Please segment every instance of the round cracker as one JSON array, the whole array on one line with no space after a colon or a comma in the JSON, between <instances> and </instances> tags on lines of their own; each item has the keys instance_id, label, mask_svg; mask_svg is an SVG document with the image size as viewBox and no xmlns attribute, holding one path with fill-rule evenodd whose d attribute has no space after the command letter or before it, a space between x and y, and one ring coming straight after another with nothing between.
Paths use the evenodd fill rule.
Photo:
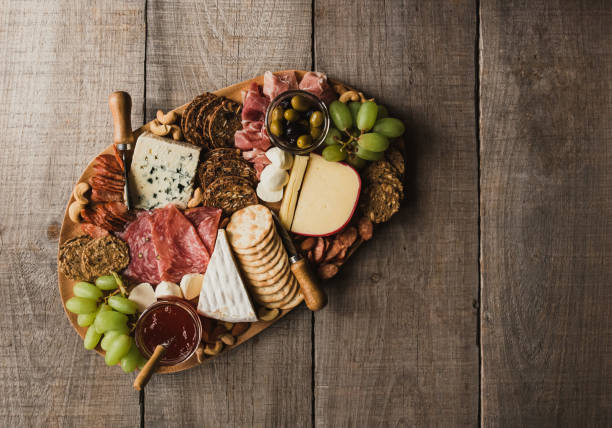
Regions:
<instances>
[{"instance_id":1,"label":"round cracker","mask_svg":"<svg viewBox=\"0 0 612 428\"><path fill-rule=\"evenodd\" d=\"M250 264L246 263L241 263L241 266L244 272L248 274L262 274L267 272L273 269L278 263L282 263L282 258L285 252L284 248L280 247L276 252L271 259L264 262Z\"/></svg>"},{"instance_id":2,"label":"round cracker","mask_svg":"<svg viewBox=\"0 0 612 428\"><path fill-rule=\"evenodd\" d=\"M261 242L252 247L246 248L241 248L231 247L237 255L238 254L248 256L256 255L261 253L267 248L269 248L270 243L275 239L277 235L275 230L273 227L264 238Z\"/></svg>"},{"instance_id":3,"label":"round cracker","mask_svg":"<svg viewBox=\"0 0 612 428\"><path fill-rule=\"evenodd\" d=\"M264 286L269 286L273 285L284 277L290 271L290 267L288 263L283 267L279 273L269 278L264 280L260 280L247 277L248 281L251 285L255 287Z\"/></svg>"},{"instance_id":4,"label":"round cracker","mask_svg":"<svg viewBox=\"0 0 612 428\"><path fill-rule=\"evenodd\" d=\"M288 255L284 251L280 258L276 264L270 266L269 269L263 272L254 272L243 271L249 280L260 281L265 281L276 276L278 273L282 272L289 264Z\"/></svg>"},{"instance_id":5,"label":"round cracker","mask_svg":"<svg viewBox=\"0 0 612 428\"><path fill-rule=\"evenodd\" d=\"M226 228L232 247L241 249L245 249L257 246L268 234L273 227L273 219L270 210L262 205L258 204L248 206L237 211L231 216L231 220Z\"/></svg>"},{"instance_id":6,"label":"round cracker","mask_svg":"<svg viewBox=\"0 0 612 428\"><path fill-rule=\"evenodd\" d=\"M279 290L275 292L267 294L260 294L254 293L255 299L263 303L273 303L282 301L286 298L288 294L293 291L295 278L296 277L290 276L290 280Z\"/></svg>"},{"instance_id":7,"label":"round cracker","mask_svg":"<svg viewBox=\"0 0 612 428\"><path fill-rule=\"evenodd\" d=\"M304 301L304 298L298 286L298 291L292 300L285 305L279 308L284 310L287 309L292 309L297 306Z\"/></svg>"},{"instance_id":8,"label":"round cracker","mask_svg":"<svg viewBox=\"0 0 612 428\"><path fill-rule=\"evenodd\" d=\"M293 276L294 281L292 283L289 293L282 299L278 301L274 302L264 302L258 299L257 295L253 298L260 304L270 309L280 308L286 305L291 302L295 297L298 292L299 294L299 287L297 281Z\"/></svg>"},{"instance_id":9,"label":"round cracker","mask_svg":"<svg viewBox=\"0 0 612 428\"><path fill-rule=\"evenodd\" d=\"M90 278L84 276L81 257L84 249L93 239L87 235L81 235L73 238L67 241L60 246L59 259L59 267L61 271L67 278L75 280L89 280Z\"/></svg>"},{"instance_id":10,"label":"round cracker","mask_svg":"<svg viewBox=\"0 0 612 428\"><path fill-rule=\"evenodd\" d=\"M249 290L256 295L268 295L279 291L287 286L290 286L291 277L293 276L291 271L289 270L279 281L272 285L266 286L250 286Z\"/></svg>"},{"instance_id":11,"label":"round cracker","mask_svg":"<svg viewBox=\"0 0 612 428\"><path fill-rule=\"evenodd\" d=\"M93 278L109 274L112 272L119 272L128 266L129 262L129 250L127 245L124 241L112 235L108 235L103 237L92 240L83 250L81 258L84 272L88 278Z\"/></svg>"},{"instance_id":12,"label":"round cracker","mask_svg":"<svg viewBox=\"0 0 612 428\"><path fill-rule=\"evenodd\" d=\"M275 256L276 252L281 245L280 237L276 236L260 251L251 254L247 254L235 253L236 256L242 264L256 265L268 262L271 258Z\"/></svg>"}]
</instances>

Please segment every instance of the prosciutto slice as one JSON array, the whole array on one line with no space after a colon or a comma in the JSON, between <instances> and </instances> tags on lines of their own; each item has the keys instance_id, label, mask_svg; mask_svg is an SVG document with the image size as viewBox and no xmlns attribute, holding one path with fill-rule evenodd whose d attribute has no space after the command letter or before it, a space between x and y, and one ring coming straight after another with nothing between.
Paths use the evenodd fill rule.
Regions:
<instances>
[{"instance_id":1,"label":"prosciutto slice","mask_svg":"<svg viewBox=\"0 0 612 428\"><path fill-rule=\"evenodd\" d=\"M265 154L265 152L257 148L251 149L253 150L243 152L244 159L254 164L255 169L258 180L260 177L261 173L265 167L271 163Z\"/></svg>"},{"instance_id":2,"label":"prosciutto slice","mask_svg":"<svg viewBox=\"0 0 612 428\"><path fill-rule=\"evenodd\" d=\"M160 269L158 264L156 248L152 239L152 233L153 225L151 219L151 212L143 211L137 215L137 219L130 223L123 232L116 235L127 242L129 248L130 262L123 275L132 281L139 283L142 282L148 282L155 285L161 281Z\"/></svg>"},{"instance_id":3,"label":"prosciutto slice","mask_svg":"<svg viewBox=\"0 0 612 428\"><path fill-rule=\"evenodd\" d=\"M196 208L188 209L184 214L195 227L203 243L208 251L208 253L212 255L216 240L218 227L222 212L221 209L209 207L198 207Z\"/></svg>"},{"instance_id":4,"label":"prosciutto slice","mask_svg":"<svg viewBox=\"0 0 612 428\"><path fill-rule=\"evenodd\" d=\"M266 70L264 77L263 94L272 100L280 94L289 90L293 90L298 89L297 79L293 71L284 72L276 74Z\"/></svg>"},{"instance_id":5,"label":"prosciutto slice","mask_svg":"<svg viewBox=\"0 0 612 428\"><path fill-rule=\"evenodd\" d=\"M234 138L235 146L243 151L247 151L256 148L265 151L271 147L270 140L262 121L242 121L243 129L236 132Z\"/></svg>"},{"instance_id":6,"label":"prosciutto slice","mask_svg":"<svg viewBox=\"0 0 612 428\"><path fill-rule=\"evenodd\" d=\"M197 231L193 225L172 203L163 208L153 211L152 218L152 240L158 253L159 265L162 280L178 283L185 274L192 273L205 273L210 256Z\"/></svg>"},{"instance_id":7,"label":"prosciutto slice","mask_svg":"<svg viewBox=\"0 0 612 428\"><path fill-rule=\"evenodd\" d=\"M307 72L304 76L299 84L299 89L309 92L319 97L326 103L333 101L336 97L334 90L330 87L325 74L318 72Z\"/></svg>"},{"instance_id":8,"label":"prosciutto slice","mask_svg":"<svg viewBox=\"0 0 612 428\"><path fill-rule=\"evenodd\" d=\"M254 81L250 86L245 94L243 99L242 120L251 121L263 121L266 110L269 104L269 99L260 93L259 85Z\"/></svg>"}]
</instances>

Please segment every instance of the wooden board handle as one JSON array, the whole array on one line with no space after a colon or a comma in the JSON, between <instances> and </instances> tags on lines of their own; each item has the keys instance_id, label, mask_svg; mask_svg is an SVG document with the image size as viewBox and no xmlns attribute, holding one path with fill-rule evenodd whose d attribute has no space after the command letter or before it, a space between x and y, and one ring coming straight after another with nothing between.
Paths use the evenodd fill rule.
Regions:
<instances>
[{"instance_id":1,"label":"wooden board handle","mask_svg":"<svg viewBox=\"0 0 612 428\"><path fill-rule=\"evenodd\" d=\"M132 103L130 95L127 93L122 91L112 92L109 98L109 105L113 119L114 129L113 138L114 144L132 144L134 140L131 123L131 111Z\"/></svg>"},{"instance_id":2,"label":"wooden board handle","mask_svg":"<svg viewBox=\"0 0 612 428\"><path fill-rule=\"evenodd\" d=\"M133 385L135 389L139 391L143 389L146 385L154 373L159 361L165 353L166 349L163 345L158 345L149 359L142 369L138 374L135 380Z\"/></svg>"},{"instance_id":3,"label":"wooden board handle","mask_svg":"<svg viewBox=\"0 0 612 428\"><path fill-rule=\"evenodd\" d=\"M291 265L291 269L297 280L300 286L301 292L304 297L305 302L308 308L312 311L317 311L323 308L327 302L327 298L323 290L320 288L308 266L305 259L300 259Z\"/></svg>"}]
</instances>

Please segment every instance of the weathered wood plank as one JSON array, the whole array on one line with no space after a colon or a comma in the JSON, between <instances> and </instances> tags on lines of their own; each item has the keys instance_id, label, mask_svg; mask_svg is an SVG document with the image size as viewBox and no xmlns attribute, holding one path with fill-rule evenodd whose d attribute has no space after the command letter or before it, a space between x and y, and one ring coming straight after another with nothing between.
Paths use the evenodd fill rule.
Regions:
<instances>
[{"instance_id":1,"label":"weathered wood plank","mask_svg":"<svg viewBox=\"0 0 612 428\"><path fill-rule=\"evenodd\" d=\"M584 2L542 1L520 2L495 1L482 3L481 101L482 241L482 344L483 348L482 415L484 426L612 426L612 319L609 312L612 305L612 176L609 171L612 167L612 107L610 78L612 71L612 5L608 2Z\"/></svg>"},{"instance_id":2,"label":"weathered wood plank","mask_svg":"<svg viewBox=\"0 0 612 428\"><path fill-rule=\"evenodd\" d=\"M0 426L135 426L138 422L138 402L129 377L119 369L106 367L102 358L83 349L82 341L70 325L63 311L57 286L56 261L58 235L64 208L74 183L89 160L110 142L112 137L111 120L107 105L108 94L116 89L130 90L135 100L134 124L142 119L144 40L144 18L143 1L50 2L20 1L4 4L0 11L0 97L0 124L3 130L3 142L0 157L0 297L3 303L0 313Z\"/></svg>"},{"instance_id":3,"label":"weathered wood plank","mask_svg":"<svg viewBox=\"0 0 612 428\"><path fill-rule=\"evenodd\" d=\"M315 420L317 426L475 426L478 421L478 377L477 312L473 305L478 298L478 229L477 152L474 110L476 11L473 2L380 2L320 1L315 1L315 60L317 69L361 89L386 105L406 122L408 129L408 198L399 214L375 232L375 239L363 246L329 285L329 307L315 315Z\"/></svg>"},{"instance_id":4,"label":"weathered wood plank","mask_svg":"<svg viewBox=\"0 0 612 428\"><path fill-rule=\"evenodd\" d=\"M203 91L217 89L263 73L266 69L309 68L311 60L311 1L281 2L252 1L247 4L233 1L205 2L171 1L148 1L147 75L147 119L153 118L156 110L181 105ZM154 378L147 389L147 422L153 426L311 426L311 314L304 308L300 308L248 343L207 365L182 373Z\"/></svg>"}]
</instances>

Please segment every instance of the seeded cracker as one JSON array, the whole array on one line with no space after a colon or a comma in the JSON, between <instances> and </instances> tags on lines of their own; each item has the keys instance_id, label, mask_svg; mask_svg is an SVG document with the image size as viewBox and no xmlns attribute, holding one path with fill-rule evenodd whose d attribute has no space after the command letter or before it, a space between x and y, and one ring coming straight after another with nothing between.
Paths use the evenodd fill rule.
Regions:
<instances>
[{"instance_id":1,"label":"seeded cracker","mask_svg":"<svg viewBox=\"0 0 612 428\"><path fill-rule=\"evenodd\" d=\"M225 176L235 176L245 178L250 182L252 186L255 186L257 182L257 177L255 171L248 162L242 159L227 159L220 161L208 160L200 164L198 171L198 178L203 189L205 189L213 182L220 177Z\"/></svg>"},{"instance_id":2,"label":"seeded cracker","mask_svg":"<svg viewBox=\"0 0 612 428\"><path fill-rule=\"evenodd\" d=\"M224 100L214 111L210 116L206 128L208 137L213 147L219 148L224 147L232 147L234 143L234 133L242 128L240 113L241 108L240 104L234 102L229 100Z\"/></svg>"},{"instance_id":3,"label":"seeded cracker","mask_svg":"<svg viewBox=\"0 0 612 428\"><path fill-rule=\"evenodd\" d=\"M112 272L118 272L126 268L129 263L129 248L121 239L110 235L91 241L83 250L81 259L82 259L83 272L88 279L92 279L104 275L108 275Z\"/></svg>"},{"instance_id":4,"label":"seeded cracker","mask_svg":"<svg viewBox=\"0 0 612 428\"><path fill-rule=\"evenodd\" d=\"M86 235L71 238L60 246L59 263L60 270L67 278L74 280L84 280L89 279L83 272L81 261L81 257L83 250L92 240L92 238Z\"/></svg>"},{"instance_id":5,"label":"seeded cracker","mask_svg":"<svg viewBox=\"0 0 612 428\"><path fill-rule=\"evenodd\" d=\"M258 204L256 192L248 180L240 177L232 176L225 176L217 179L209 186L204 190L203 203L205 206L221 208L224 215L228 216L238 210L250 205Z\"/></svg>"}]
</instances>

